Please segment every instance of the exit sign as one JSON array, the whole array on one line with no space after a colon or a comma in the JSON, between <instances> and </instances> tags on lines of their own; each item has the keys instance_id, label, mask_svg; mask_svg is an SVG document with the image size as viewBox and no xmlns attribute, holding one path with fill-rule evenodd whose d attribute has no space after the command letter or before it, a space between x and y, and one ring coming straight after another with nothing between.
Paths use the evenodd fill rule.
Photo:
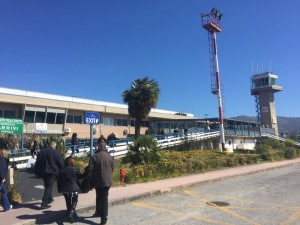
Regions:
<instances>
[{"instance_id":1,"label":"exit sign","mask_svg":"<svg viewBox=\"0 0 300 225\"><path fill-rule=\"evenodd\" d=\"M85 123L87 124L91 124L91 125L95 124L99 124L100 122L100 114L95 112L85 112Z\"/></svg>"}]
</instances>

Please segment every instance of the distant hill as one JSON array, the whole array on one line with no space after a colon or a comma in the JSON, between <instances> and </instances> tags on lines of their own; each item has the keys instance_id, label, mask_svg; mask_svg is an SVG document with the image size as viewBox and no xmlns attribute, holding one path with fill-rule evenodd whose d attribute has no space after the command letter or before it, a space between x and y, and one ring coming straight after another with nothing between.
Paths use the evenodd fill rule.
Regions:
<instances>
[{"instance_id":1,"label":"distant hill","mask_svg":"<svg viewBox=\"0 0 300 225\"><path fill-rule=\"evenodd\" d=\"M277 117L278 127L279 133L286 132L296 134L300 134L300 117L283 117L279 116ZM232 117L230 118L239 120L252 122L256 122L257 120L255 116L250 116L240 115L242 116Z\"/></svg>"}]
</instances>

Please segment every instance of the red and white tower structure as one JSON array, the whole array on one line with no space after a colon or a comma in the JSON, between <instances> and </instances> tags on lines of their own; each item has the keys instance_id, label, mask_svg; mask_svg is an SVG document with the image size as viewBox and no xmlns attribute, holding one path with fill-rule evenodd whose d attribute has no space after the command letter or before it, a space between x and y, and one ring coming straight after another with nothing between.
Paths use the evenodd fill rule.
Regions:
<instances>
[{"instance_id":1,"label":"red and white tower structure","mask_svg":"<svg viewBox=\"0 0 300 225\"><path fill-rule=\"evenodd\" d=\"M218 102L219 120L220 137L221 147L224 152L225 150L225 141L223 111L222 97L220 81L220 77L218 59L217 48L216 33L221 32L221 20L223 15L217 9L213 8L210 13L206 14L201 14L202 20L202 27L208 31L209 53L210 64L211 80L211 90L213 94L217 95Z\"/></svg>"}]
</instances>

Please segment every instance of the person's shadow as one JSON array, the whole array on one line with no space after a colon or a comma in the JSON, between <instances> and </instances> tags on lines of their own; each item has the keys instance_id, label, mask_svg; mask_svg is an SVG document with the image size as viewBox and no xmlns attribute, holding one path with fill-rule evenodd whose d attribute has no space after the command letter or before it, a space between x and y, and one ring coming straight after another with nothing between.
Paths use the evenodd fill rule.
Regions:
<instances>
[{"instance_id":1,"label":"person's shadow","mask_svg":"<svg viewBox=\"0 0 300 225\"><path fill-rule=\"evenodd\" d=\"M35 220L34 224L53 224L62 225L65 223L69 223L69 222L66 216L66 210L54 211L49 210L45 210L41 212L40 203L29 203L27 204L21 204L17 205L14 207L15 209L20 208L28 208L32 209L37 210L37 213L33 215L27 215L29 214L16 216L16 218L20 219L21 220ZM93 225L97 224L99 224L93 221L87 219L92 217L78 217L76 214L74 217L74 223L78 222L80 223Z\"/></svg>"}]
</instances>

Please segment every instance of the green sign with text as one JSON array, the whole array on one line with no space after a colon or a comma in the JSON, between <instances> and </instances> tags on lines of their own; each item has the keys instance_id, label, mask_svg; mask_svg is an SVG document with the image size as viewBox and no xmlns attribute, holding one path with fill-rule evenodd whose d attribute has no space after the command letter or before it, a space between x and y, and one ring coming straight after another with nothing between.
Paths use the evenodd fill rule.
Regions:
<instances>
[{"instance_id":1,"label":"green sign with text","mask_svg":"<svg viewBox=\"0 0 300 225\"><path fill-rule=\"evenodd\" d=\"M12 119L0 118L0 133L3 134L22 134L23 132L23 121L18 119Z\"/></svg>"}]
</instances>

